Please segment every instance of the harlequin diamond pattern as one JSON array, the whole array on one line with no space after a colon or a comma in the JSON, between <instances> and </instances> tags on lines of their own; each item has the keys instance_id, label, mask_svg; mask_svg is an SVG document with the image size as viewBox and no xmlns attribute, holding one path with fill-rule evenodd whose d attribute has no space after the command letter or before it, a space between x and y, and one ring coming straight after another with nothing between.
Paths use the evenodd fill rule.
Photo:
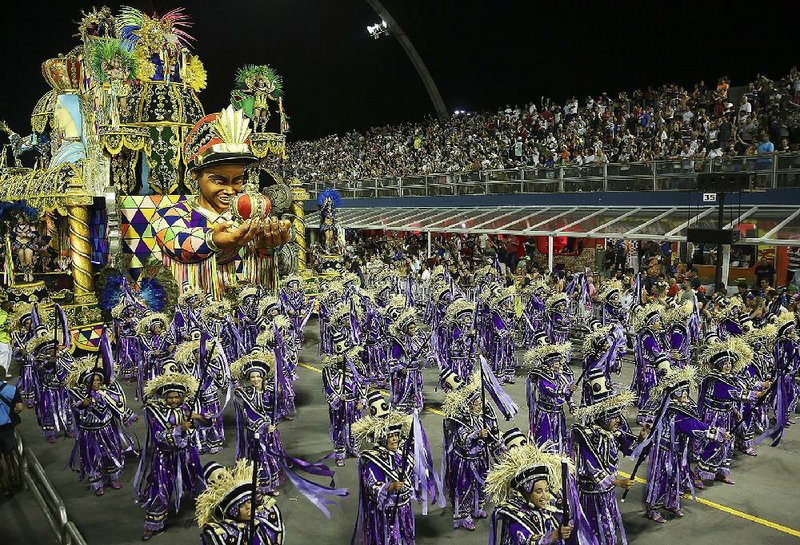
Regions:
<instances>
[{"instance_id":1,"label":"harlequin diamond pattern","mask_svg":"<svg viewBox=\"0 0 800 545\"><path fill-rule=\"evenodd\" d=\"M103 329L103 324L96 324L98 325L89 326L85 328L71 331L72 342L75 347L87 351L97 351L99 348L99 344Z\"/></svg>"},{"instance_id":2,"label":"harlequin diamond pattern","mask_svg":"<svg viewBox=\"0 0 800 545\"><path fill-rule=\"evenodd\" d=\"M153 195L149 196L125 196L120 199L121 223L121 232L124 243L123 252L134 254L130 272L134 280L138 280L140 266L152 256L161 259L161 250L156 242L151 223L158 208L171 206L186 199L186 195ZM204 241L191 240L190 244L184 247L184 251L189 251ZM166 215L178 215L177 211L170 211Z\"/></svg>"}]
</instances>

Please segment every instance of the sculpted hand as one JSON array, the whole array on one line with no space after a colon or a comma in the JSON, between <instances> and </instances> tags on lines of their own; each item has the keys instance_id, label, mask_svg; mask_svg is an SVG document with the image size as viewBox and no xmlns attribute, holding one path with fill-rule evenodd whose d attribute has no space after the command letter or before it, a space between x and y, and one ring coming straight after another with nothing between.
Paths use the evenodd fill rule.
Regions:
<instances>
[{"instance_id":1,"label":"sculpted hand","mask_svg":"<svg viewBox=\"0 0 800 545\"><path fill-rule=\"evenodd\" d=\"M249 219L237 227L232 222L226 222L214 225L213 229L212 240L215 246L224 253L239 248L251 240L258 232L258 220Z\"/></svg>"}]
</instances>

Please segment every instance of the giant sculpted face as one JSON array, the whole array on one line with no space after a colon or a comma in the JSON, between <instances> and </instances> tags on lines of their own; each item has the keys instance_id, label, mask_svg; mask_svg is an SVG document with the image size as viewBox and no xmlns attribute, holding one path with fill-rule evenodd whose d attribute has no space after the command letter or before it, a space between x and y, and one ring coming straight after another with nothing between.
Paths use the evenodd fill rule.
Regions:
<instances>
[{"instance_id":1,"label":"giant sculpted face","mask_svg":"<svg viewBox=\"0 0 800 545\"><path fill-rule=\"evenodd\" d=\"M245 168L243 164L220 164L209 166L201 170L193 172L199 187L199 204L204 208L223 214L228 208L231 201L242 189L245 173Z\"/></svg>"}]
</instances>

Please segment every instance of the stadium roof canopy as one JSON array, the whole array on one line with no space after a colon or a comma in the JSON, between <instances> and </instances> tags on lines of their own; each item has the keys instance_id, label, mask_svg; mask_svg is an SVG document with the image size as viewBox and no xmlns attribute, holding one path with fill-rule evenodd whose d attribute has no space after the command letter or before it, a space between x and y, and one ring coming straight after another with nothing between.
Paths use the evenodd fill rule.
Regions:
<instances>
[{"instance_id":1,"label":"stadium roof canopy","mask_svg":"<svg viewBox=\"0 0 800 545\"><path fill-rule=\"evenodd\" d=\"M717 207L690 208L685 206L666 207L572 206L505 206L499 207L406 208L402 207L341 208L337 210L337 223L343 228L358 229L444 233L478 233L532 236L556 236L648 240L685 241L688 227L713 229L717 227ZM800 208L793 206L760 205L743 207L731 206L724 208L724 227L729 229L741 224L744 235L738 244L750 244L800 246ZM305 219L309 227L319 227L319 212L314 212Z\"/></svg>"}]
</instances>

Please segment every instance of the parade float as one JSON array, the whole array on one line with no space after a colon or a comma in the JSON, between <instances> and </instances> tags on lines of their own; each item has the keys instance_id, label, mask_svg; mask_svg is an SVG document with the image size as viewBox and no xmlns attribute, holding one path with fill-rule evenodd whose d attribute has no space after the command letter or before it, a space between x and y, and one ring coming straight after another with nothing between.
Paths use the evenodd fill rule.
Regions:
<instances>
[{"instance_id":1,"label":"parade float","mask_svg":"<svg viewBox=\"0 0 800 545\"><path fill-rule=\"evenodd\" d=\"M106 7L82 13L74 49L42 62L42 74L50 89L36 102L31 115L31 133L25 137L4 123L0 127L9 137L0 160L0 220L2 224L5 294L10 300L36 302L45 306L58 301L67 311L79 348L95 349L104 318L99 300L109 276L100 271L122 269L135 293L145 275L156 273L163 256L152 225L158 210L192 198L193 189L187 174L185 139L194 126L207 115L198 95L206 86L207 75L202 62L192 51L191 20L181 7L160 15L124 6L115 14ZM246 167L246 202L267 201L270 216L292 221L292 239L275 251L274 262L279 275L305 271L305 229L303 203L309 196L298 180L285 180L269 167L268 159L285 156L288 119L283 107L282 78L268 65L246 65L237 71L230 103L250 118L249 146L257 160ZM227 105L215 105L215 112Z\"/></svg>"}]
</instances>

